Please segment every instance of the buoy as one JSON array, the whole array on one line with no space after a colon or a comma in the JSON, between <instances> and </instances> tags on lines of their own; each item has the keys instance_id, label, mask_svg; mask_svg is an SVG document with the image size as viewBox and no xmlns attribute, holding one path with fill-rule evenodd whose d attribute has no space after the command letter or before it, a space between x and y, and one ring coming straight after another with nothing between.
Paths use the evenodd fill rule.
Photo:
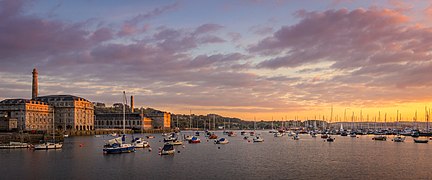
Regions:
<instances>
[{"instance_id":1,"label":"buoy","mask_svg":"<svg viewBox=\"0 0 432 180\"><path fill-rule=\"evenodd\" d=\"M83 144L79 144L79 147L83 147Z\"/></svg>"},{"instance_id":2,"label":"buoy","mask_svg":"<svg viewBox=\"0 0 432 180\"><path fill-rule=\"evenodd\" d=\"M247 141L250 142L250 140Z\"/></svg>"},{"instance_id":3,"label":"buoy","mask_svg":"<svg viewBox=\"0 0 432 180\"><path fill-rule=\"evenodd\" d=\"M152 148L149 148L148 151L151 152L152 150Z\"/></svg>"},{"instance_id":4,"label":"buoy","mask_svg":"<svg viewBox=\"0 0 432 180\"><path fill-rule=\"evenodd\" d=\"M177 152L180 153L180 151Z\"/></svg>"},{"instance_id":5,"label":"buoy","mask_svg":"<svg viewBox=\"0 0 432 180\"><path fill-rule=\"evenodd\" d=\"M217 148L220 149L220 147Z\"/></svg>"},{"instance_id":6,"label":"buoy","mask_svg":"<svg viewBox=\"0 0 432 180\"><path fill-rule=\"evenodd\" d=\"M182 147L183 148L185 148L184 144Z\"/></svg>"}]
</instances>

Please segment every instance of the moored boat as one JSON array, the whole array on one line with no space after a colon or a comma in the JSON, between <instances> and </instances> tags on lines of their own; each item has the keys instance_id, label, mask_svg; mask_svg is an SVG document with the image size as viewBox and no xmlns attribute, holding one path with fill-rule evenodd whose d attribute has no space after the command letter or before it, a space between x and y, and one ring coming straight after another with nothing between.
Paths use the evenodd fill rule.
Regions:
<instances>
[{"instance_id":1,"label":"moored boat","mask_svg":"<svg viewBox=\"0 0 432 180\"><path fill-rule=\"evenodd\" d=\"M414 143L428 143L429 140L427 139L420 139L414 138L413 141L414 139Z\"/></svg>"},{"instance_id":2,"label":"moored boat","mask_svg":"<svg viewBox=\"0 0 432 180\"><path fill-rule=\"evenodd\" d=\"M209 139L217 139L219 137L217 135L213 134L212 133L209 137Z\"/></svg>"},{"instance_id":3,"label":"moored boat","mask_svg":"<svg viewBox=\"0 0 432 180\"><path fill-rule=\"evenodd\" d=\"M122 139L122 137L120 137L109 140L107 144L104 145L103 152L107 154L115 154L126 153L135 152L135 146L128 144L123 143L123 139L125 138L124 134Z\"/></svg>"},{"instance_id":4,"label":"moored boat","mask_svg":"<svg viewBox=\"0 0 432 180\"><path fill-rule=\"evenodd\" d=\"M168 142L169 144L176 145L181 145L184 143L182 141L176 140L174 141Z\"/></svg>"},{"instance_id":5,"label":"moored boat","mask_svg":"<svg viewBox=\"0 0 432 180\"><path fill-rule=\"evenodd\" d=\"M145 148L150 147L150 144L146 141L141 138L134 138L136 139L132 140L132 145L136 148Z\"/></svg>"},{"instance_id":6,"label":"moored boat","mask_svg":"<svg viewBox=\"0 0 432 180\"><path fill-rule=\"evenodd\" d=\"M160 155L170 155L175 153L175 150L173 145L169 143L166 143L163 147L160 152Z\"/></svg>"},{"instance_id":7,"label":"moored boat","mask_svg":"<svg viewBox=\"0 0 432 180\"><path fill-rule=\"evenodd\" d=\"M387 137L383 135L377 135L375 136L371 139L378 141L386 141Z\"/></svg>"},{"instance_id":8,"label":"moored boat","mask_svg":"<svg viewBox=\"0 0 432 180\"><path fill-rule=\"evenodd\" d=\"M215 144L227 144L230 142L225 138L220 138L220 139L215 141Z\"/></svg>"},{"instance_id":9,"label":"moored boat","mask_svg":"<svg viewBox=\"0 0 432 180\"><path fill-rule=\"evenodd\" d=\"M406 137L404 137L399 134L393 138L393 141L396 142L404 142L405 138Z\"/></svg>"},{"instance_id":10,"label":"moored boat","mask_svg":"<svg viewBox=\"0 0 432 180\"><path fill-rule=\"evenodd\" d=\"M262 142L265 140L263 138L259 136L255 136L253 139L253 142Z\"/></svg>"},{"instance_id":11,"label":"moored boat","mask_svg":"<svg viewBox=\"0 0 432 180\"><path fill-rule=\"evenodd\" d=\"M62 147L62 143L54 143L50 142L46 142L44 143L35 145L34 148L36 150L41 150L56 149L61 149Z\"/></svg>"},{"instance_id":12,"label":"moored boat","mask_svg":"<svg viewBox=\"0 0 432 180\"><path fill-rule=\"evenodd\" d=\"M194 136L194 137L191 138L191 140L189 140L189 143L193 143L192 144L196 143L200 143L200 139Z\"/></svg>"},{"instance_id":13,"label":"moored boat","mask_svg":"<svg viewBox=\"0 0 432 180\"><path fill-rule=\"evenodd\" d=\"M9 142L9 144L0 144L0 149L10 149L23 148L27 148L31 146L27 143L15 142Z\"/></svg>"}]
</instances>

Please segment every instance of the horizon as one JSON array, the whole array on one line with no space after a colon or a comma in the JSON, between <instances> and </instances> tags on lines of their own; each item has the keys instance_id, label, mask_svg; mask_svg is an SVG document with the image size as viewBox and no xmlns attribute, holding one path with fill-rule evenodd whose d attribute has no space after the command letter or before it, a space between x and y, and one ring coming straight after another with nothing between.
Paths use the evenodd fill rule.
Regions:
<instances>
[{"instance_id":1,"label":"horizon","mask_svg":"<svg viewBox=\"0 0 432 180\"><path fill-rule=\"evenodd\" d=\"M39 95L69 94L82 97L92 102L101 102L109 105L121 101L123 91L135 97L135 107L149 107L177 114L214 114L247 120L298 119L328 119L350 122L351 118L366 120L367 115L372 122L375 117L380 122L396 121L397 111L402 120L413 120L417 111L417 122L427 121L432 105L432 55L430 51L432 35L432 3L428 1L412 1L408 2L391 0L371 1L344 1L338 0L301 2L248 0L238 1L129 1L125 2L109 1L47 1L3 0L0 4L0 94L0 100L14 98L31 98L32 69L37 68L39 72Z\"/></svg>"}]
</instances>

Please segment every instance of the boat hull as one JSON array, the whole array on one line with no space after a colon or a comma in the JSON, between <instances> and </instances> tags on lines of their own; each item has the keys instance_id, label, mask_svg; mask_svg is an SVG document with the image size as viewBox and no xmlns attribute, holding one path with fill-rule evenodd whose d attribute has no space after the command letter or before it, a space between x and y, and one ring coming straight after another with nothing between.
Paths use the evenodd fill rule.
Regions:
<instances>
[{"instance_id":1,"label":"boat hull","mask_svg":"<svg viewBox=\"0 0 432 180\"><path fill-rule=\"evenodd\" d=\"M56 149L60 149L62 148L62 144L57 143L54 143L50 144L39 144L34 146L34 150L41 150Z\"/></svg>"},{"instance_id":2,"label":"boat hull","mask_svg":"<svg viewBox=\"0 0 432 180\"><path fill-rule=\"evenodd\" d=\"M125 147L109 148L104 148L103 151L104 153L109 154L113 154L128 153L135 152L135 147L131 146L129 147Z\"/></svg>"}]
</instances>

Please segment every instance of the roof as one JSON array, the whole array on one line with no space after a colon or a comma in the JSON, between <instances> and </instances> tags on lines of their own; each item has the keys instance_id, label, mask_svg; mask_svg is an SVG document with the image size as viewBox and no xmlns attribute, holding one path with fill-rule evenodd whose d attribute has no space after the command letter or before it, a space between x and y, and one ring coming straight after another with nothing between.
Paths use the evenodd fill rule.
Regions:
<instances>
[{"instance_id":1,"label":"roof","mask_svg":"<svg viewBox=\"0 0 432 180\"><path fill-rule=\"evenodd\" d=\"M32 103L32 102L38 104L45 104L47 103L38 100L34 100L26 99L19 98L17 99L6 99L2 101L0 101L0 104L17 104Z\"/></svg>"},{"instance_id":2,"label":"roof","mask_svg":"<svg viewBox=\"0 0 432 180\"><path fill-rule=\"evenodd\" d=\"M46 102L59 101L76 101L80 100L89 102L91 102L83 98L77 96L69 95L49 95L47 96L39 96L34 99L42 101Z\"/></svg>"}]
</instances>

